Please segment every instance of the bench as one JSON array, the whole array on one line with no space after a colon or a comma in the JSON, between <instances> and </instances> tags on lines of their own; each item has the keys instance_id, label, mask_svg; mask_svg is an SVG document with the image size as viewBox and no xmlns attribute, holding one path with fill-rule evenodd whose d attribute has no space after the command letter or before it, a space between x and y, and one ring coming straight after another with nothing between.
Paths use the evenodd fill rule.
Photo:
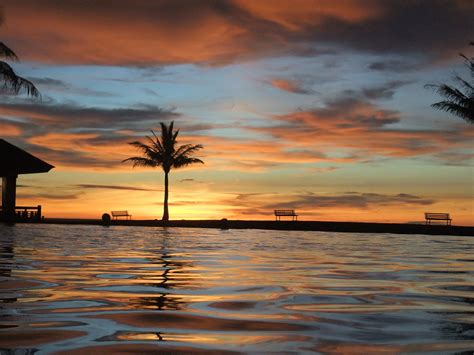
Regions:
<instances>
[{"instance_id":1,"label":"bench","mask_svg":"<svg viewBox=\"0 0 474 355\"><path fill-rule=\"evenodd\" d=\"M425 213L426 224L431 224L431 221L434 220L439 220L446 221L446 225L451 225L451 223L452 219L450 217L448 213Z\"/></svg>"},{"instance_id":2,"label":"bench","mask_svg":"<svg viewBox=\"0 0 474 355\"><path fill-rule=\"evenodd\" d=\"M296 220L298 215L295 212L295 210L274 210L274 215L275 213L276 220L281 220L281 217L284 216L291 216L293 221Z\"/></svg>"},{"instance_id":3,"label":"bench","mask_svg":"<svg viewBox=\"0 0 474 355\"><path fill-rule=\"evenodd\" d=\"M129 212L127 211L111 211L111 212L113 219L116 219L120 217L124 217L131 220L131 215L127 213Z\"/></svg>"}]
</instances>

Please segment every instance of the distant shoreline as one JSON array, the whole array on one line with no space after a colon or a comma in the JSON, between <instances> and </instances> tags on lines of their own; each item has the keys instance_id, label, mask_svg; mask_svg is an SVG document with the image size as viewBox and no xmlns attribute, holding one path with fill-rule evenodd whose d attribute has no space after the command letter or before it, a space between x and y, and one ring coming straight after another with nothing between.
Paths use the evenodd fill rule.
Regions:
<instances>
[{"instance_id":1,"label":"distant shoreline","mask_svg":"<svg viewBox=\"0 0 474 355\"><path fill-rule=\"evenodd\" d=\"M320 231L354 233L381 233L404 234L448 235L459 236L474 236L474 227L466 226L455 226L412 224L382 223L348 222L308 221L256 221L234 220L172 220L164 223L160 220L112 220L110 226L125 226L164 227L201 228L234 229L286 230L291 231ZM78 219L56 218L45 218L43 223L48 224L69 224L92 225L102 225L102 221L98 219Z\"/></svg>"}]
</instances>

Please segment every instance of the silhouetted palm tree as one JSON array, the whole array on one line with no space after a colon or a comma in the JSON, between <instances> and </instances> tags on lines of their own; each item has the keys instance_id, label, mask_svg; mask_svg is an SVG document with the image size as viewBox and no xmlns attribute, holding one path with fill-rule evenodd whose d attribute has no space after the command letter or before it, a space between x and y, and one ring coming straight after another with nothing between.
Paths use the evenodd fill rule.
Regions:
<instances>
[{"instance_id":1,"label":"silhouetted palm tree","mask_svg":"<svg viewBox=\"0 0 474 355\"><path fill-rule=\"evenodd\" d=\"M474 57L469 58L463 54L460 55L466 60L466 64L470 70L471 74L471 82L469 82L456 75L455 80L459 83L461 88L459 89L446 84L437 85L435 84L430 84L426 86L435 88L435 91L441 96L446 99L431 105L434 108L445 111L460 117L471 124L474 123ZM474 41L469 44L474 46Z\"/></svg>"},{"instance_id":2,"label":"silhouetted palm tree","mask_svg":"<svg viewBox=\"0 0 474 355\"><path fill-rule=\"evenodd\" d=\"M10 65L4 61L0 61L0 80L2 83L2 89L8 92L12 92L15 94L19 94L23 92L30 96L39 97L40 93L32 82L28 80L17 75ZM18 61L17 55L6 45L2 42L0 42L0 57L14 61ZM3 22L3 12L0 7L0 26Z\"/></svg>"},{"instance_id":3,"label":"silhouetted palm tree","mask_svg":"<svg viewBox=\"0 0 474 355\"><path fill-rule=\"evenodd\" d=\"M149 144L146 144L136 141L129 143L144 154L140 157L133 157L123 160L123 162L129 161L133 161L133 167L137 166L152 167L152 168L161 167L165 174L164 209L162 220L169 221L168 202L168 175L171 169L175 169L196 163L204 163L203 161L191 156L197 151L203 148L202 145L196 145L188 144L177 146L177 137L180 129L173 131L174 120L167 127L165 123L160 123L161 127L161 137L157 137L152 130L152 136L146 136Z\"/></svg>"}]
</instances>

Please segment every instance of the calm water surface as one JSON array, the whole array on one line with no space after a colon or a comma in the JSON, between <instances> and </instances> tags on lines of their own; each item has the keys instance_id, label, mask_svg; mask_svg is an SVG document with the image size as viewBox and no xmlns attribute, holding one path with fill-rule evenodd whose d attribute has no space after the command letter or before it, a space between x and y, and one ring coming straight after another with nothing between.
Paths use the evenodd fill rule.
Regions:
<instances>
[{"instance_id":1,"label":"calm water surface","mask_svg":"<svg viewBox=\"0 0 474 355\"><path fill-rule=\"evenodd\" d=\"M41 354L63 352L68 354L163 353L219 352L262 353L438 353L470 354L474 348L474 238L446 236L351 234L342 233L195 229L41 225L18 225L14 227L0 226L0 277L1 283L0 354Z\"/></svg>"}]
</instances>

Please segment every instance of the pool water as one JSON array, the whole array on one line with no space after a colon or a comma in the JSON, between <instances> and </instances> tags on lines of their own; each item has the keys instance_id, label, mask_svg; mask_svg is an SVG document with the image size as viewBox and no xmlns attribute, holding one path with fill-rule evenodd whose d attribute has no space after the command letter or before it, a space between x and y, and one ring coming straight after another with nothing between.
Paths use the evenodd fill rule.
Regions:
<instances>
[{"instance_id":1,"label":"pool water","mask_svg":"<svg viewBox=\"0 0 474 355\"><path fill-rule=\"evenodd\" d=\"M75 225L19 225L13 226L0 225L0 354L36 354L59 353L71 354L232 353L317 353L330 354L353 353L471 353L474 349L474 238L470 237L280 231L81 226Z\"/></svg>"}]
</instances>

